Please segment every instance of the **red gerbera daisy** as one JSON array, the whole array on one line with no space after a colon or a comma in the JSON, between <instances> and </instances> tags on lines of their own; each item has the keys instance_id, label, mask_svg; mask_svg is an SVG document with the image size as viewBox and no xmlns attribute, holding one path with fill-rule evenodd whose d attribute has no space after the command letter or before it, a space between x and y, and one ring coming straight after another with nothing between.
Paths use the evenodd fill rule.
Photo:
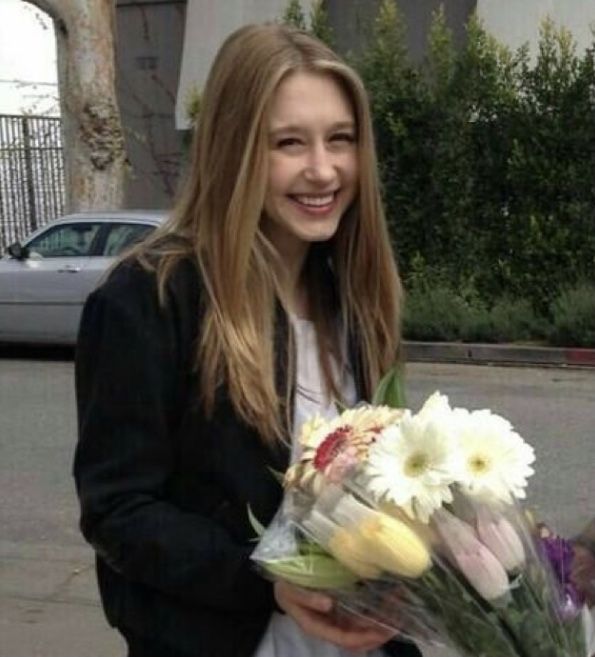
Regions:
<instances>
[{"instance_id":1,"label":"red gerbera daisy","mask_svg":"<svg viewBox=\"0 0 595 657\"><path fill-rule=\"evenodd\" d=\"M343 426L338 428L327 436L318 447L313 461L314 467L320 471L324 471L345 446L348 441L348 437L352 430L351 426Z\"/></svg>"}]
</instances>

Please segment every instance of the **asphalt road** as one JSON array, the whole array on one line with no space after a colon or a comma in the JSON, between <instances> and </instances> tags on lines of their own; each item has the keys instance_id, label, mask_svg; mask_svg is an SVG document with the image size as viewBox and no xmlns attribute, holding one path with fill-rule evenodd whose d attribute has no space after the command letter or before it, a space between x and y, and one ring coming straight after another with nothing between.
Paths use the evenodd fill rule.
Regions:
<instances>
[{"instance_id":1,"label":"asphalt road","mask_svg":"<svg viewBox=\"0 0 595 657\"><path fill-rule=\"evenodd\" d=\"M125 652L119 637L107 627L98 604L91 554L77 532L77 510L70 469L76 432L74 411L73 366L66 353L55 352L48 357L44 354L18 353L19 359L0 354L0 657L117 657ZM593 443L595 436L595 370L501 368L463 365L410 364L407 385L410 405L416 409L434 389L449 395L452 404L475 408L488 407L510 419L519 433L536 447L537 470L530 487L530 501L537 513L562 532L572 534L595 515L595 488ZM447 652L431 650L428 657L448 657Z\"/></svg>"}]
</instances>

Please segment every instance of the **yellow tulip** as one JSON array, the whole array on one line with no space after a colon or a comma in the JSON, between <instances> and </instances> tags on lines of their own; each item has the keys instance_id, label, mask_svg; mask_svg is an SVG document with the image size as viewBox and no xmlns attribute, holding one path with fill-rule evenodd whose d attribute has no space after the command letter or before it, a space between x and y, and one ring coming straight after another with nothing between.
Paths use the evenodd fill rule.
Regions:
<instances>
[{"instance_id":1,"label":"yellow tulip","mask_svg":"<svg viewBox=\"0 0 595 657\"><path fill-rule=\"evenodd\" d=\"M375 517L363 523L358 527L358 531L368 544L368 559L384 571L400 576L412 578L420 577L431 565L431 558L429 552L424 543L410 527L398 520L384 514L376 514Z\"/></svg>"},{"instance_id":2,"label":"yellow tulip","mask_svg":"<svg viewBox=\"0 0 595 657\"><path fill-rule=\"evenodd\" d=\"M330 539L328 545L328 549L334 557L351 571L363 579L377 579L381 573L380 569L370 561L370 555L368 543L358 532L339 527Z\"/></svg>"},{"instance_id":3,"label":"yellow tulip","mask_svg":"<svg viewBox=\"0 0 595 657\"><path fill-rule=\"evenodd\" d=\"M355 574L364 579L377 579L383 572L411 578L419 578L431 565L431 557L425 543L408 524L381 512L376 511L357 500L351 495L330 487L319 498L317 505L302 521L305 530L312 538Z\"/></svg>"}]
</instances>

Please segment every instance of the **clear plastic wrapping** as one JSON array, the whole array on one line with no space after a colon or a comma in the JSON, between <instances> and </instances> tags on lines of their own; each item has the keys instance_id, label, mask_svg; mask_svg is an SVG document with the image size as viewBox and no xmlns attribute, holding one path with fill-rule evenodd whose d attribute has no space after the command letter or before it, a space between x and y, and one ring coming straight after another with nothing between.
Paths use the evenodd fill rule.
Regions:
<instances>
[{"instance_id":1,"label":"clear plastic wrapping","mask_svg":"<svg viewBox=\"0 0 595 657\"><path fill-rule=\"evenodd\" d=\"M570 577L572 548L566 540L541 532L520 504L534 458L533 449L518 436L507 421L487 411L451 409L445 397L435 393L417 415L380 406L360 406L327 423L315 417L304 428L300 437L301 457L285 475L285 497L278 514L262 536L252 557L267 574L303 587L322 590L330 594L341 608L387 627L417 643L448 646L469 657L590 657L592 628L588 609Z\"/></svg>"}]
</instances>

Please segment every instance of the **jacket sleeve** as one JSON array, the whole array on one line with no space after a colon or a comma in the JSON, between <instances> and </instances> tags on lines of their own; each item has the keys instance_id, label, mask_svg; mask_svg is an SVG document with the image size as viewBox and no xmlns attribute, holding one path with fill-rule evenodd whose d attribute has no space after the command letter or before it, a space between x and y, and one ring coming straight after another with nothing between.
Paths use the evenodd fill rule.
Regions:
<instances>
[{"instance_id":1,"label":"jacket sleeve","mask_svg":"<svg viewBox=\"0 0 595 657\"><path fill-rule=\"evenodd\" d=\"M171 303L164 310L159 306L153 278L143 271L106 283L89 297L83 312L76 355L76 386L79 426L79 439L74 460L74 474L81 506L81 529L86 538L109 565L128 579L204 606L229 611L272 607L272 586L253 571L249 558L253 545L237 545L226 530L211 519L178 508L166 500L165 489L174 467L174 444L171 433L179 412L181 386L190 372L184 370L181 356L179 310Z\"/></svg>"}]
</instances>

